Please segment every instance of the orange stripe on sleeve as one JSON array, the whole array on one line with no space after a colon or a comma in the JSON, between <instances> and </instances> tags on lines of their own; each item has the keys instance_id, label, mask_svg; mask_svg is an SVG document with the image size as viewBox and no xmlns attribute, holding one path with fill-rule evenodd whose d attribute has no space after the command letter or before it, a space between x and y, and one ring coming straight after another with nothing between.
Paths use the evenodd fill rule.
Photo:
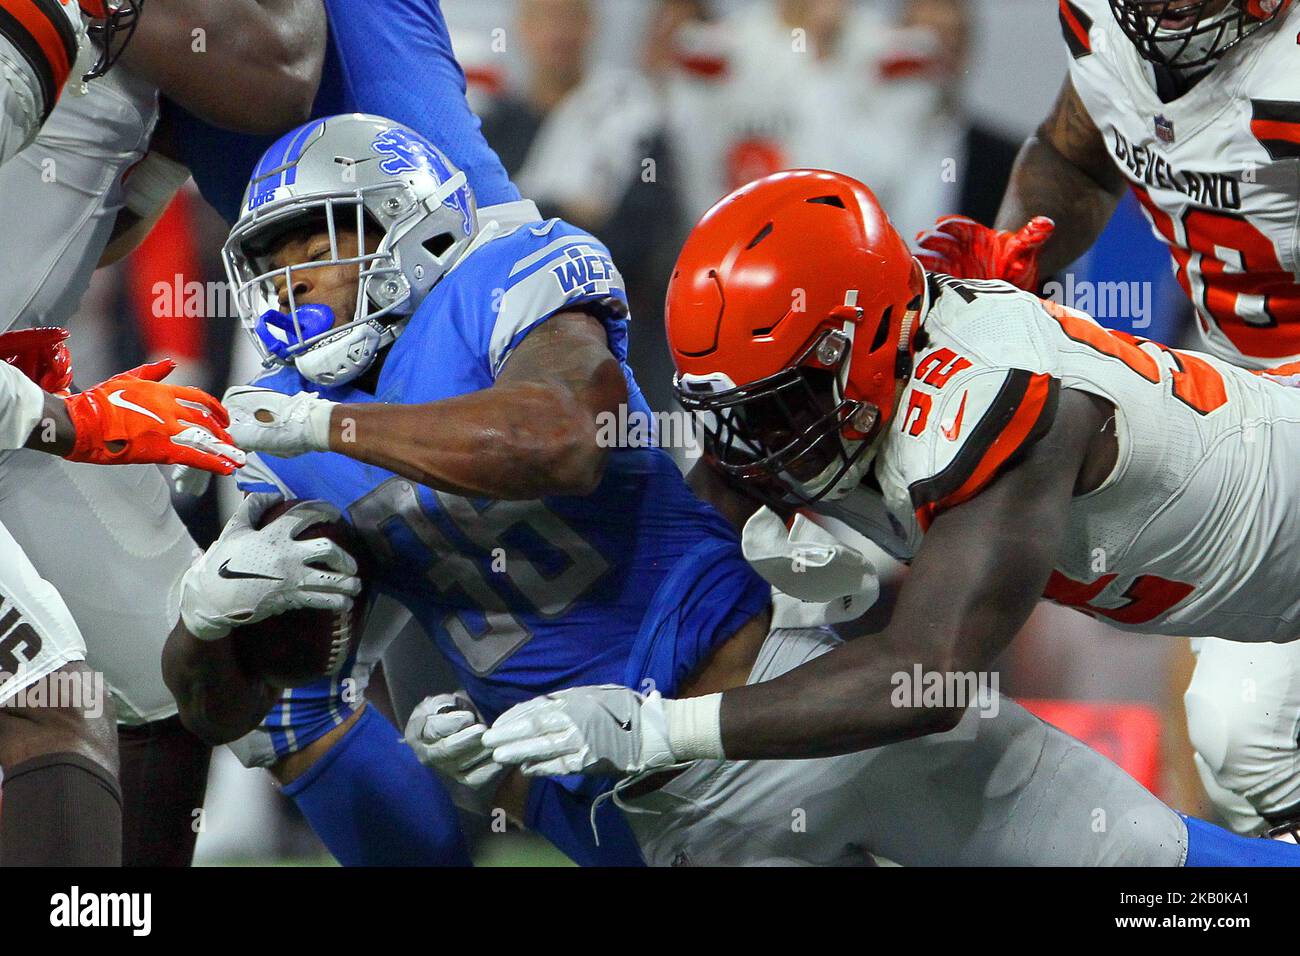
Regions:
<instances>
[{"instance_id":1,"label":"orange stripe on sleeve","mask_svg":"<svg viewBox=\"0 0 1300 956\"><path fill-rule=\"evenodd\" d=\"M9 0L5 8L36 40L49 63L54 74L57 89L61 89L66 81L71 70L71 62L66 48L57 28L46 13L32 0Z\"/></svg>"},{"instance_id":2,"label":"orange stripe on sleeve","mask_svg":"<svg viewBox=\"0 0 1300 956\"><path fill-rule=\"evenodd\" d=\"M1300 144L1300 123L1289 122L1274 120L1263 120L1257 119L1251 121L1250 127L1253 134L1260 140L1275 140L1286 141Z\"/></svg>"},{"instance_id":3,"label":"orange stripe on sleeve","mask_svg":"<svg viewBox=\"0 0 1300 956\"><path fill-rule=\"evenodd\" d=\"M994 480L1000 471L1026 451L1049 430L1054 419L1059 392L1059 382L1050 375L1012 369L994 404L971 433L957 457L942 473L910 487L915 512L922 531L926 530L939 514L974 497Z\"/></svg>"}]
</instances>

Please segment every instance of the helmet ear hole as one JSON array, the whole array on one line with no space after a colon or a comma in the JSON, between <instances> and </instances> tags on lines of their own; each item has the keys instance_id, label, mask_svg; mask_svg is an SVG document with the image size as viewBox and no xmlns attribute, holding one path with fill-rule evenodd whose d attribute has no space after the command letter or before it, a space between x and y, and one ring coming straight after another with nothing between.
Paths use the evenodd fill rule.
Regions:
<instances>
[{"instance_id":1,"label":"helmet ear hole","mask_svg":"<svg viewBox=\"0 0 1300 956\"><path fill-rule=\"evenodd\" d=\"M455 237L450 233L441 233L427 240L423 244L424 248L435 258L441 258L456 241Z\"/></svg>"},{"instance_id":2,"label":"helmet ear hole","mask_svg":"<svg viewBox=\"0 0 1300 956\"><path fill-rule=\"evenodd\" d=\"M874 338L869 351L873 353L877 351L888 342L893 306L891 305L886 308L882 315Z\"/></svg>"}]
</instances>

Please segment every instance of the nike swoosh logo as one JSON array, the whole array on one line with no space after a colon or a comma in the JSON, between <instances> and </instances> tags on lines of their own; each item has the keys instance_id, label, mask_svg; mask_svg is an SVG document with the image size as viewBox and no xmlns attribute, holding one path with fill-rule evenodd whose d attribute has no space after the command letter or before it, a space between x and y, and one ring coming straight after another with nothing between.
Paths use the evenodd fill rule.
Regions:
<instances>
[{"instance_id":1,"label":"nike swoosh logo","mask_svg":"<svg viewBox=\"0 0 1300 956\"><path fill-rule=\"evenodd\" d=\"M112 404L121 408L139 413L153 419L159 423L164 425L164 420L154 412L131 401L123 397L125 389L120 389L108 395L108 401Z\"/></svg>"},{"instance_id":2,"label":"nike swoosh logo","mask_svg":"<svg viewBox=\"0 0 1300 956\"><path fill-rule=\"evenodd\" d=\"M602 703L601 706L621 730L630 732L632 728L632 721L630 717L625 719L619 717L617 713L611 707L607 706Z\"/></svg>"},{"instance_id":3,"label":"nike swoosh logo","mask_svg":"<svg viewBox=\"0 0 1300 956\"><path fill-rule=\"evenodd\" d=\"M947 439L954 442L958 439L961 429L964 417L964 413L969 392L963 393L963 397L957 414L950 427L942 428L942 432Z\"/></svg>"},{"instance_id":4,"label":"nike swoosh logo","mask_svg":"<svg viewBox=\"0 0 1300 956\"><path fill-rule=\"evenodd\" d=\"M232 570L228 568L229 562L229 558L218 568L218 576L224 579L238 580L239 579L256 579L272 581L279 581L283 580L282 578Z\"/></svg>"}]
</instances>

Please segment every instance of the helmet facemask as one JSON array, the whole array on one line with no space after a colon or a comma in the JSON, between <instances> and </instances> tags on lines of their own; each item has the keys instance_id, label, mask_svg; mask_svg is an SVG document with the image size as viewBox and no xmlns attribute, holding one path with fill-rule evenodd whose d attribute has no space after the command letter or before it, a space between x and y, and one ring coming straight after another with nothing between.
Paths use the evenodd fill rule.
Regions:
<instances>
[{"instance_id":1,"label":"helmet facemask","mask_svg":"<svg viewBox=\"0 0 1300 956\"><path fill-rule=\"evenodd\" d=\"M1212 12L1218 0L1109 0L1112 11L1122 30L1148 61L1182 73L1194 72L1210 68L1229 50L1271 22L1285 5L1284 0L1230 0L1222 9ZM1186 25L1161 26L1164 21Z\"/></svg>"},{"instance_id":2,"label":"helmet facemask","mask_svg":"<svg viewBox=\"0 0 1300 956\"><path fill-rule=\"evenodd\" d=\"M847 398L845 394L852 344L850 333L826 329L790 367L752 384L737 386L724 376L679 376L676 382L677 397L685 409L698 413L704 429L706 453L723 473L738 481L758 497L776 506L809 505L823 499L838 500L858 484L871 464L882 415L876 405Z\"/></svg>"},{"instance_id":3,"label":"helmet facemask","mask_svg":"<svg viewBox=\"0 0 1300 956\"><path fill-rule=\"evenodd\" d=\"M278 211L273 204L234 228L223 251L234 292L236 310L267 366L294 364L308 379L326 385L343 385L365 372L378 352L396 339L413 308L412 286L405 273L398 245L422 219L419 202L405 182L391 181L350 192L297 201ZM335 267L357 268L355 312L344 323L322 323L322 310L300 305L295 296L296 277L309 270ZM277 239L317 222L329 234L330 254L326 259L276 267L270 257ZM445 273L464 249L455 236L438 234L419 244L430 262L413 266L415 277ZM358 243L357 254L345 257L340 251L339 232L354 229ZM448 195L464 185L463 172L444 184ZM275 280L280 279L287 291L288 305L283 311ZM368 251L368 237L377 232L383 235L375 249ZM391 223L386 229L373 212L376 208Z\"/></svg>"},{"instance_id":4,"label":"helmet facemask","mask_svg":"<svg viewBox=\"0 0 1300 956\"><path fill-rule=\"evenodd\" d=\"M80 0L81 9L90 17L87 26L87 34L99 52L96 62L82 78L86 82L104 75L118 60L128 45L136 29L145 0Z\"/></svg>"}]
</instances>

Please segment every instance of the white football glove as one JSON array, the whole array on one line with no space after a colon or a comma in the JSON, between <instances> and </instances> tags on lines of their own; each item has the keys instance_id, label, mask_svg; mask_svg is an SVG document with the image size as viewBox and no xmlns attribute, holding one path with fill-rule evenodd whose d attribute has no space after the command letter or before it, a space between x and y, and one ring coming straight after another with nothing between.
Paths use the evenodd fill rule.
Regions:
<instances>
[{"instance_id":1,"label":"white football glove","mask_svg":"<svg viewBox=\"0 0 1300 956\"><path fill-rule=\"evenodd\" d=\"M314 524L340 518L338 510L322 502L304 502L294 506L259 531L254 528L258 518L281 498L264 494L247 496L218 539L187 571L182 579L181 617L187 629L200 640L216 640L227 636L234 627L251 624L293 609L309 609L348 612L362 587L354 558L326 537L297 541L294 536Z\"/></svg>"},{"instance_id":2,"label":"white football glove","mask_svg":"<svg viewBox=\"0 0 1300 956\"><path fill-rule=\"evenodd\" d=\"M406 726L405 739L421 762L449 779L474 790L489 788L507 769L492 759L491 751L482 745L481 739L486 727L475 706L462 691L427 697L413 711Z\"/></svg>"},{"instance_id":3,"label":"white football glove","mask_svg":"<svg viewBox=\"0 0 1300 956\"><path fill-rule=\"evenodd\" d=\"M264 452L283 457L291 457L314 451L329 451L330 418L335 404L307 392L300 392L292 396L256 386L234 386L226 392L223 401L231 416L229 431L238 446L248 452Z\"/></svg>"},{"instance_id":4,"label":"white football glove","mask_svg":"<svg viewBox=\"0 0 1300 956\"><path fill-rule=\"evenodd\" d=\"M201 497L206 493L210 484L211 473L204 470L185 465L173 465L170 469L168 475L173 491L176 495L187 497Z\"/></svg>"},{"instance_id":5,"label":"white football glove","mask_svg":"<svg viewBox=\"0 0 1300 956\"><path fill-rule=\"evenodd\" d=\"M670 749L665 701L657 691L645 696L619 685L602 685L564 690L524 702L504 712L482 737L482 744L491 749L493 760L502 765L519 765L526 776L581 774L622 777L672 766L680 762Z\"/></svg>"}]
</instances>

